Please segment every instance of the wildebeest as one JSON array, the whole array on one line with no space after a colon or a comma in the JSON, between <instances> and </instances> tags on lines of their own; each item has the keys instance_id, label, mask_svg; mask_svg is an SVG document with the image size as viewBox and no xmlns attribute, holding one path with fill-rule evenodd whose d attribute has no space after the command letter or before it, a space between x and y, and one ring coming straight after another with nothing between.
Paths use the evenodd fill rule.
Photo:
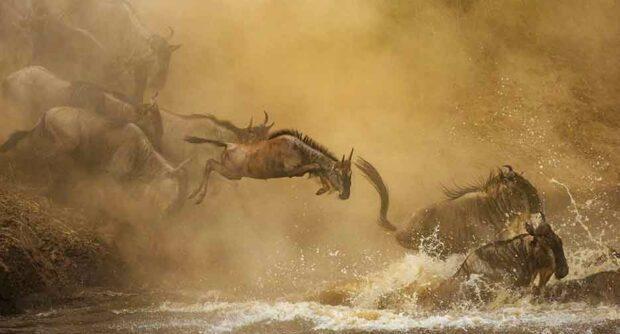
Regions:
<instances>
[{"instance_id":1,"label":"wildebeest","mask_svg":"<svg viewBox=\"0 0 620 334\"><path fill-rule=\"evenodd\" d=\"M70 106L94 110L111 120L118 123L136 123L146 134L158 150L161 146L161 140L163 133L163 126L160 112L158 106L155 102L149 103L138 103L123 94L106 90L96 85L85 82L71 82L61 79L53 73L41 66L30 66L10 74L3 82L3 94L7 100L13 103L31 114L31 118L36 119L46 111L54 107L65 106Z\"/></svg>"},{"instance_id":2,"label":"wildebeest","mask_svg":"<svg viewBox=\"0 0 620 334\"><path fill-rule=\"evenodd\" d=\"M339 198L345 200L350 196L352 150L347 160L344 155L340 161L324 147L316 142L311 138L295 130L280 130L270 135L267 139L251 143L228 143L216 140L188 136L185 140L194 144L209 143L225 148L219 161L212 159L208 160L205 166L202 182L190 197L197 196L197 204L203 200L206 194L209 175L213 170L232 181L247 177L258 179L266 179L288 177L299 177L308 173L314 177L319 177L323 186L315 194L320 195L336 189L339 193Z\"/></svg>"},{"instance_id":3,"label":"wildebeest","mask_svg":"<svg viewBox=\"0 0 620 334\"><path fill-rule=\"evenodd\" d=\"M564 253L562 241L547 223L541 223L535 228L529 223L525 225L527 232L506 240L495 241L482 246L471 252L462 263L456 273L448 278L434 281L427 284L413 283L384 295L378 301L378 308L397 307L407 300L415 296L417 306L427 309L444 308L451 305L459 304L464 300L485 302L493 299L498 284L504 288L514 289L530 286L534 295L539 295L553 273L558 280L566 277L569 270Z\"/></svg>"},{"instance_id":4,"label":"wildebeest","mask_svg":"<svg viewBox=\"0 0 620 334\"><path fill-rule=\"evenodd\" d=\"M233 133L236 138L236 143L249 143L267 139L269 136L269 132L275 123L268 124L269 120L269 116L265 110L264 113L264 122L257 125L253 125L253 119L251 118L247 127L243 128L238 127L231 122L226 120L222 120L211 114L179 114L165 109L161 109L166 112L179 118L187 120L197 120L206 119L223 128Z\"/></svg>"},{"instance_id":5,"label":"wildebeest","mask_svg":"<svg viewBox=\"0 0 620 334\"><path fill-rule=\"evenodd\" d=\"M165 203L167 213L172 213L181 208L187 196L187 178L182 164L175 168L163 157L158 153L140 128L133 124L122 124L116 123L94 112L70 107L57 107L44 112L35 127L28 131L18 131L12 134L6 142L0 146L0 153L12 153L17 157L23 157L47 164L54 170L55 184L62 185L67 172L67 164L75 163L88 169L108 173L121 183L137 182L152 190L150 194L152 198L156 198Z\"/></svg>"},{"instance_id":6,"label":"wildebeest","mask_svg":"<svg viewBox=\"0 0 620 334\"><path fill-rule=\"evenodd\" d=\"M444 188L447 199L424 208L415 213L406 228L399 230L388 219L389 197L388 190L379 173L368 161L358 157L356 165L379 193L381 201L379 220L380 226L389 231L396 231L396 239L401 246L412 249L418 247L421 240L435 235L442 248L436 250L439 255L462 253L495 239L501 233L505 233L512 228L521 233L523 223L537 218L545 221L542 202L535 187L520 174L515 172L510 166L505 166L496 172L492 172L486 180L475 185L450 190Z\"/></svg>"},{"instance_id":7,"label":"wildebeest","mask_svg":"<svg viewBox=\"0 0 620 334\"><path fill-rule=\"evenodd\" d=\"M534 287L534 293L538 294L548 281L553 273L557 279L562 279L567 275L569 270L564 253L562 240L553 230L548 223L540 223L536 228L528 223L524 225L528 233L519 235L510 239L495 241L478 248L468 255L453 278L465 280L475 275L489 282L501 282L515 287L530 286L538 275L538 283Z\"/></svg>"},{"instance_id":8,"label":"wildebeest","mask_svg":"<svg viewBox=\"0 0 620 334\"><path fill-rule=\"evenodd\" d=\"M135 9L127 0L110 0L106 1L90 0L71 1L71 3L65 10L65 19L74 25L90 32L104 47L109 55L123 66L128 67L129 71L116 73L105 79L109 83L116 79L115 83L111 82L116 89L127 94L134 94L135 88L129 87L138 81L139 76L143 73L146 87L156 91L163 89L167 80L172 54L182 46L178 44L171 44L170 41L174 35L174 30L168 27L168 35L164 36L151 32L141 21Z\"/></svg>"}]
</instances>

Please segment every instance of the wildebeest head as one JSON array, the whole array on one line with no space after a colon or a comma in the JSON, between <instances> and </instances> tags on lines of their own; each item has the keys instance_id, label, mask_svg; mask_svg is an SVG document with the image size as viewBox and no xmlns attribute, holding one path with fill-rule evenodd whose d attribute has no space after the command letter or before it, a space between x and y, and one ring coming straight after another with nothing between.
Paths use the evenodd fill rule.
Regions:
<instances>
[{"instance_id":1,"label":"wildebeest head","mask_svg":"<svg viewBox=\"0 0 620 334\"><path fill-rule=\"evenodd\" d=\"M561 279L567 275L569 270L564 253L562 239L556 234L548 223L544 222L535 227L528 223L525 225L528 233L534 237L535 247L547 247L552 250L554 258L554 272L557 279Z\"/></svg>"},{"instance_id":2,"label":"wildebeest head","mask_svg":"<svg viewBox=\"0 0 620 334\"><path fill-rule=\"evenodd\" d=\"M352 149L348 158L343 155L341 160L335 164L335 165L331 173L327 173L326 178L329 184L332 189L336 189L339 193L339 198L343 200L348 199L350 195L351 177L352 172L351 169L351 162L353 154L354 149Z\"/></svg>"},{"instance_id":3,"label":"wildebeest head","mask_svg":"<svg viewBox=\"0 0 620 334\"><path fill-rule=\"evenodd\" d=\"M152 54L152 59L154 68L152 69L152 73L149 79L149 86L157 90L162 89L166 82L172 53L180 48L182 44L170 44L169 40L173 37L174 33L173 29L169 27L169 36L165 37L155 34L151 35L148 41L149 47Z\"/></svg>"},{"instance_id":4,"label":"wildebeest head","mask_svg":"<svg viewBox=\"0 0 620 334\"><path fill-rule=\"evenodd\" d=\"M520 173L515 172L510 165L505 165L500 171L499 175L502 180L502 184L521 194L525 201L530 213L543 213L542 202L535 187Z\"/></svg>"}]
</instances>

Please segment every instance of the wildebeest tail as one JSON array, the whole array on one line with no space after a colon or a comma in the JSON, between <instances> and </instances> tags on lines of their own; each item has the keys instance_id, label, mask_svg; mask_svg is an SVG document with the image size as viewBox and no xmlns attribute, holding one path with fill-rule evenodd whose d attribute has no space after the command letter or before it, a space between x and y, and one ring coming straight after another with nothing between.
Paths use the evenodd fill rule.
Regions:
<instances>
[{"instance_id":1,"label":"wildebeest tail","mask_svg":"<svg viewBox=\"0 0 620 334\"><path fill-rule=\"evenodd\" d=\"M381 202L379 218L379 225L385 229L391 231L397 230L396 226L389 222L387 217L389 206L389 192L387 187L376 168L371 163L360 157L358 157L355 164L362 172L364 176L373 186L379 194Z\"/></svg>"},{"instance_id":2,"label":"wildebeest tail","mask_svg":"<svg viewBox=\"0 0 620 334\"><path fill-rule=\"evenodd\" d=\"M183 139L187 142L194 144L200 144L207 143L215 145L221 147L227 147L228 145L227 143L217 140L210 139L192 136L187 136Z\"/></svg>"},{"instance_id":3,"label":"wildebeest tail","mask_svg":"<svg viewBox=\"0 0 620 334\"><path fill-rule=\"evenodd\" d=\"M8 139L0 146L0 153L4 153L12 149L24 138L31 132L29 131L21 130L23 131L17 131L10 135Z\"/></svg>"}]
</instances>

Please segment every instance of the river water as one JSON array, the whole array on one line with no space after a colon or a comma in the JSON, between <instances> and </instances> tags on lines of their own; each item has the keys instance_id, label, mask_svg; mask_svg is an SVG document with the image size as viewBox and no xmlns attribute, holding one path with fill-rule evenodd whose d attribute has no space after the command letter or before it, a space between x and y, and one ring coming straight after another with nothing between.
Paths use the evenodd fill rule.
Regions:
<instances>
[{"instance_id":1,"label":"river water","mask_svg":"<svg viewBox=\"0 0 620 334\"><path fill-rule=\"evenodd\" d=\"M261 299L233 297L224 297L220 291L146 291L135 292L100 290L88 290L78 293L64 306L28 312L22 315L0 319L0 333L116 333L302 333L306 332L329 333L382 333L393 332L426 333L620 333L620 307L607 304L588 304L584 302L557 303L533 299L529 294L506 290L497 294L493 300L482 303L463 302L444 310L426 310L417 306L415 297L381 309L377 305L382 296L411 284L423 285L449 276L458 266L463 257L456 256L441 261L422 254L409 254L384 269L357 280L350 290L350 302L348 306L332 306L319 304L307 296L285 296ZM615 263L584 264L596 255L596 251L583 251L572 257L570 279L580 278L602 270L619 269ZM558 284L553 278L550 284Z\"/></svg>"}]
</instances>

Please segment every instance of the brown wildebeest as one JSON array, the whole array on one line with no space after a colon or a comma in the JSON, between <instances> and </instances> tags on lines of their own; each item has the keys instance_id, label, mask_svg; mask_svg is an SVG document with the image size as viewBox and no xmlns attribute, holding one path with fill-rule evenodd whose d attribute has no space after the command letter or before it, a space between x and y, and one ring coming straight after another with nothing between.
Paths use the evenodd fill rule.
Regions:
<instances>
[{"instance_id":1,"label":"brown wildebeest","mask_svg":"<svg viewBox=\"0 0 620 334\"><path fill-rule=\"evenodd\" d=\"M288 177L299 177L308 173L314 177L319 177L323 186L315 193L319 195L335 190L339 192L339 199L347 200L350 194L352 149L347 160L344 155L340 161L324 147L316 142L311 138L295 130L282 130L271 134L266 140L249 143L227 143L215 140L188 136L185 140L194 144L208 143L225 148L219 161L212 159L208 160L205 166L202 182L189 198L197 196L197 205L203 200L206 194L209 175L213 170L230 180L238 180L244 177L259 179L266 179Z\"/></svg>"},{"instance_id":2,"label":"brown wildebeest","mask_svg":"<svg viewBox=\"0 0 620 334\"><path fill-rule=\"evenodd\" d=\"M421 240L435 235L443 248L436 251L440 256L456 253L464 253L487 242L497 239L500 233L505 233L506 237L521 233L524 222L544 218L542 202L535 187L520 174L515 172L510 166L504 166L504 170L500 169L496 172L492 172L486 180L478 184L453 190L444 189L448 199L431 205L416 212L406 228L399 230L388 220L389 196L388 189L376 168L366 160L358 158L356 165L379 193L381 201L379 220L380 226L391 232L396 231L396 239L401 246L411 249L418 247ZM507 232L510 228L516 230Z\"/></svg>"},{"instance_id":3,"label":"brown wildebeest","mask_svg":"<svg viewBox=\"0 0 620 334\"><path fill-rule=\"evenodd\" d=\"M263 123L257 125L253 125L253 119L251 118L248 126L244 128L238 127L229 121L219 119L215 116L211 114L181 114L162 108L162 110L176 117L186 120L197 120L206 119L223 128L233 133L237 139L236 143L250 143L267 139L269 136L269 132L275 123L268 124L269 120L269 116L265 110L264 113L264 119Z\"/></svg>"},{"instance_id":4,"label":"brown wildebeest","mask_svg":"<svg viewBox=\"0 0 620 334\"><path fill-rule=\"evenodd\" d=\"M62 79L42 66L29 66L10 74L2 83L4 98L31 114L31 118L38 119L43 113L52 108L62 106L69 106L94 110L110 120L120 124L135 123L145 132L157 149L161 148L161 140L163 133L163 125L158 105L153 101L149 103L136 102L131 98L119 93L106 90L94 84L83 82L70 82Z\"/></svg>"},{"instance_id":5,"label":"brown wildebeest","mask_svg":"<svg viewBox=\"0 0 620 334\"><path fill-rule=\"evenodd\" d=\"M62 186L67 182L65 178L70 170L68 166L75 164L90 170L109 173L116 180L122 184L141 184L147 189L147 197L153 199L163 206L167 214L174 213L181 208L187 197L187 177L182 164L175 168L162 156L158 153L140 128L133 124L118 124L94 112L70 107L57 107L49 110L42 115L34 128L28 131L18 131L12 134L6 142L0 146L0 153L10 153L17 158L30 159L49 165L55 177L53 187Z\"/></svg>"}]
</instances>

